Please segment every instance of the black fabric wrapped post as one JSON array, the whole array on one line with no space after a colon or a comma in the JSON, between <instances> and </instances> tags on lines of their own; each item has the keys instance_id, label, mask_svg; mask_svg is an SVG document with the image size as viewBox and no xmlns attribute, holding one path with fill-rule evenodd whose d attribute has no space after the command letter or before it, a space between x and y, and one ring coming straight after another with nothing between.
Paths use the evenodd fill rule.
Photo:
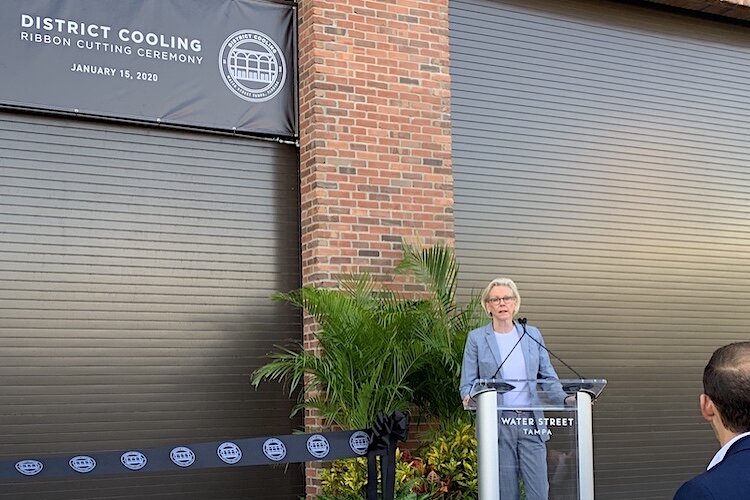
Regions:
<instances>
[{"instance_id":1,"label":"black fabric wrapped post","mask_svg":"<svg viewBox=\"0 0 750 500\"><path fill-rule=\"evenodd\" d=\"M408 433L408 417L400 411L395 411L389 416L379 413L370 432L370 442L367 453L368 463L367 500L377 500L377 465L376 456L381 455L381 480L383 500L394 500L395 488L396 449L398 441L406 441Z\"/></svg>"}]
</instances>

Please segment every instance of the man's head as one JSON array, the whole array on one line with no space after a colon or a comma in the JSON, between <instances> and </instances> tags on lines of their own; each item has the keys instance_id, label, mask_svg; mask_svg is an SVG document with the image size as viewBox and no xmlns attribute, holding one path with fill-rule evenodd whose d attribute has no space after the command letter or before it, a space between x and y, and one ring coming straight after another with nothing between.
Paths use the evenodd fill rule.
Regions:
<instances>
[{"instance_id":1,"label":"man's head","mask_svg":"<svg viewBox=\"0 0 750 500\"><path fill-rule=\"evenodd\" d=\"M704 369L703 381L704 391L700 399L701 411L704 417L711 422L718 436L720 430L716 428L720 423L729 433L738 434L750 431L750 342L736 342L717 349Z\"/></svg>"}]
</instances>

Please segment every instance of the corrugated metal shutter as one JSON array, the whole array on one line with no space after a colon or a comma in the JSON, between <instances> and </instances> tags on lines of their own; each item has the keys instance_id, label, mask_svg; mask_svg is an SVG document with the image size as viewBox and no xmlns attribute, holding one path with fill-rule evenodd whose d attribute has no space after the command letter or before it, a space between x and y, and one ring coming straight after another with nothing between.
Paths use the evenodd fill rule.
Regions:
<instances>
[{"instance_id":1,"label":"corrugated metal shutter","mask_svg":"<svg viewBox=\"0 0 750 500\"><path fill-rule=\"evenodd\" d=\"M302 423L288 420L291 403L280 387L263 386L257 393L248 385L248 376L274 344L301 337L300 313L269 298L274 291L294 289L300 285L298 167L295 147L250 139L3 112L0 116L0 453L3 459L44 455L147 448L155 446L290 433ZM302 467L296 464L289 469L265 467L58 481L27 480L2 485L0 499L155 498L206 499L293 498L303 493Z\"/></svg>"},{"instance_id":2,"label":"corrugated metal shutter","mask_svg":"<svg viewBox=\"0 0 750 500\"><path fill-rule=\"evenodd\" d=\"M608 378L610 385L594 410L597 499L669 499L682 481L702 471L718 447L707 424L700 417L696 407L703 367L714 348L732 341L749 339L750 318L750 143L749 28L630 5L607 2L452 0L450 13L456 232L463 294L480 289L493 277L504 274L517 280L525 301L521 312L544 331L549 347L585 376ZM558 365L560 376L573 375Z\"/></svg>"}]
</instances>

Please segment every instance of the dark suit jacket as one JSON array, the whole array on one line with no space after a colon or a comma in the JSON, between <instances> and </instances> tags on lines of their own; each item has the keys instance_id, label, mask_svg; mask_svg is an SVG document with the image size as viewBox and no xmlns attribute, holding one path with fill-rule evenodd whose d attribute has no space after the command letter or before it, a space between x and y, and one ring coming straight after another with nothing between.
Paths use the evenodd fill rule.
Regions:
<instances>
[{"instance_id":1,"label":"dark suit jacket","mask_svg":"<svg viewBox=\"0 0 750 500\"><path fill-rule=\"evenodd\" d=\"M750 499L750 436L746 436L732 444L721 462L709 470L683 484L674 496L674 500L741 500Z\"/></svg>"}]
</instances>

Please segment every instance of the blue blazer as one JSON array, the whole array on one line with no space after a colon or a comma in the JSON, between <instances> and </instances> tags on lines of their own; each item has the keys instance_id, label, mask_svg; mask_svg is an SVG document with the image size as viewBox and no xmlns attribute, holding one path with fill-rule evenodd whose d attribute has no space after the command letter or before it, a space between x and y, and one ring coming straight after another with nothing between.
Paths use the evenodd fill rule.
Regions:
<instances>
[{"instance_id":1,"label":"blue blazer","mask_svg":"<svg viewBox=\"0 0 750 500\"><path fill-rule=\"evenodd\" d=\"M750 499L750 436L745 436L731 445L722 461L712 468L683 484L675 494L674 500L733 500Z\"/></svg>"},{"instance_id":2,"label":"blue blazer","mask_svg":"<svg viewBox=\"0 0 750 500\"><path fill-rule=\"evenodd\" d=\"M469 332L464 350L459 391L462 399L469 394L473 383L479 379L489 379L494 376L502 362L501 355L491 323ZM534 326L526 325L527 336L523 336L519 344L515 349L522 349L527 371L527 379L531 380L542 379L551 379L553 383L545 387L545 391L552 395L552 403L562 405L567 395L562 389L555 371L551 363L547 350L543 347L544 343L541 332ZM521 326L515 323L517 334L521 337L523 331ZM534 411L536 418L544 417L542 411ZM537 426L545 430L547 426ZM550 439L548 435L544 440Z\"/></svg>"}]
</instances>

